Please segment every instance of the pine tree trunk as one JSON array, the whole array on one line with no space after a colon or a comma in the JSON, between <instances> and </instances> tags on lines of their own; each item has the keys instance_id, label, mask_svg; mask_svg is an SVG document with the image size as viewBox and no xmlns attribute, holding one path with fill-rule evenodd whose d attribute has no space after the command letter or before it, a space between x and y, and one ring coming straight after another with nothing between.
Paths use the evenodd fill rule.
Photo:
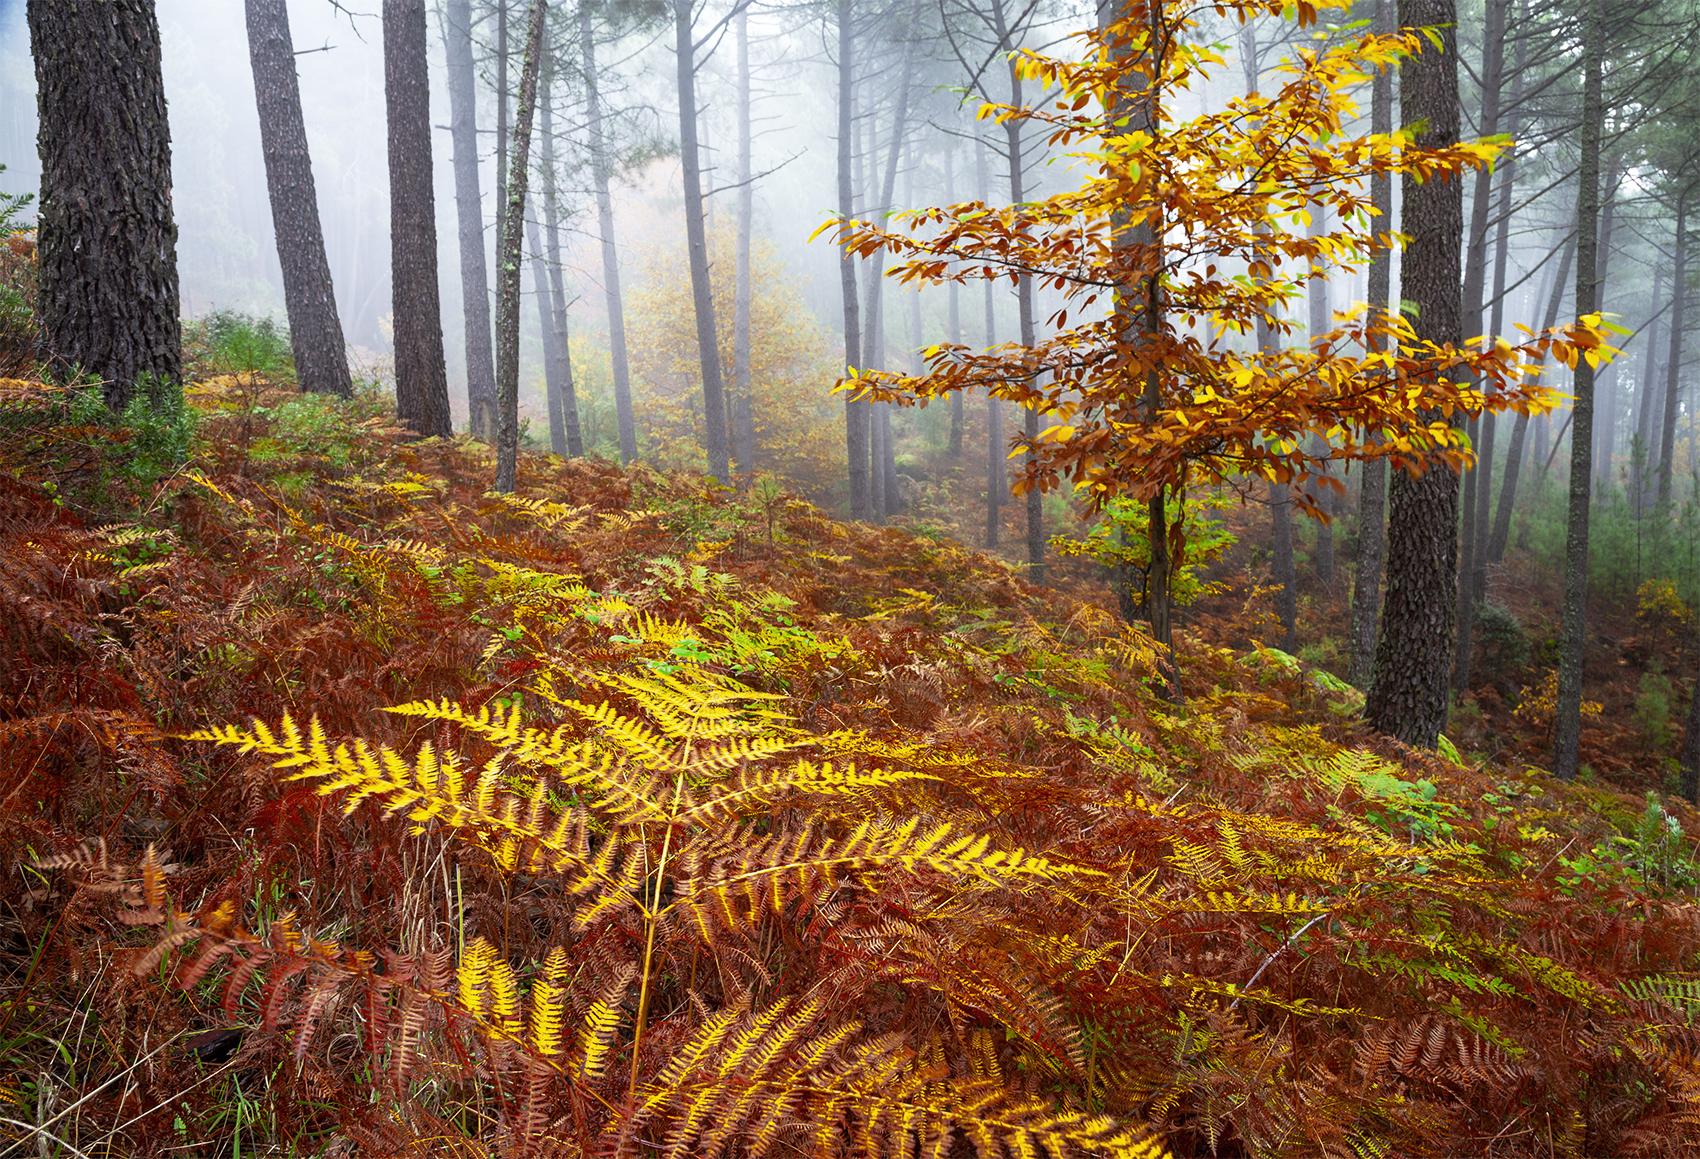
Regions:
<instances>
[{"instance_id":1,"label":"pine tree trunk","mask_svg":"<svg viewBox=\"0 0 1700 1159\"><path fill-rule=\"evenodd\" d=\"M1045 540L1041 491L1034 487L1025 494L1028 581L1038 585L1045 584L1046 572L1044 558ZM1025 160L1021 118L1012 118L1004 122L1011 203L1019 205L1025 201L1024 178ZM999 50L1009 55L1010 107L1019 108L1023 106L1023 86L1006 19L1003 0L992 0L991 9ZM1032 277L1022 273L1016 283L1020 344L1030 351L1036 344ZM1030 443L1039 435L1039 414L1036 407L1025 407L1023 411L1023 432ZM1024 466L1031 471L1037 458L1036 452L1030 449L1023 456Z\"/></svg>"},{"instance_id":2,"label":"pine tree trunk","mask_svg":"<svg viewBox=\"0 0 1700 1159\"><path fill-rule=\"evenodd\" d=\"M1677 419L1680 407L1679 379L1683 357L1687 279L1686 266L1687 247L1686 226L1689 193L1686 189L1678 196L1673 247L1674 253L1670 348L1667 359L1663 412L1659 438L1658 488L1657 505L1661 515L1669 512L1672 492L1672 467Z\"/></svg>"},{"instance_id":3,"label":"pine tree trunk","mask_svg":"<svg viewBox=\"0 0 1700 1159\"><path fill-rule=\"evenodd\" d=\"M853 25L851 0L838 0L837 17L838 45L838 115L837 170L840 218L847 221L854 217L854 116ZM853 519L864 520L870 517L869 440L868 404L847 392L845 400L846 443L851 514ZM849 369L861 363L861 326L855 261L847 243L840 243L839 267L844 330L845 362Z\"/></svg>"},{"instance_id":4,"label":"pine tree trunk","mask_svg":"<svg viewBox=\"0 0 1700 1159\"><path fill-rule=\"evenodd\" d=\"M630 464L637 456L635 424L630 391L629 366L618 255L616 248L611 193L612 166L603 130L591 4L580 3L580 31L592 168L595 187L602 258L604 293L608 319L611 368L621 460L623 465ZM564 299L557 307L564 314Z\"/></svg>"},{"instance_id":5,"label":"pine tree trunk","mask_svg":"<svg viewBox=\"0 0 1700 1159\"><path fill-rule=\"evenodd\" d=\"M950 429L948 453L952 459L960 458L962 453L963 431L965 416L965 391L951 391L950 406ZM947 287L949 340L952 345L961 345L962 339L959 293L960 285L952 280ZM947 202L955 203L957 196L954 183L954 150L947 148L943 155L944 172Z\"/></svg>"},{"instance_id":6,"label":"pine tree trunk","mask_svg":"<svg viewBox=\"0 0 1700 1159\"><path fill-rule=\"evenodd\" d=\"M1634 439L1631 450L1631 506L1637 517L1646 510L1647 503L1646 495L1651 418L1658 400L1656 381L1657 369L1658 326L1661 313L1660 302L1663 286L1663 266L1656 266L1652 294L1649 304L1648 335L1643 368L1637 394Z\"/></svg>"},{"instance_id":7,"label":"pine tree trunk","mask_svg":"<svg viewBox=\"0 0 1700 1159\"><path fill-rule=\"evenodd\" d=\"M1003 426L1001 401L988 391L988 472L986 545L989 550L1000 545L1001 511L1008 495L1006 446ZM989 205L989 172L984 138L975 132L977 200L984 206ZM984 301L984 344L988 349L996 343L995 288L991 279L983 283Z\"/></svg>"},{"instance_id":8,"label":"pine tree trunk","mask_svg":"<svg viewBox=\"0 0 1700 1159\"><path fill-rule=\"evenodd\" d=\"M521 240L528 186L530 137L536 97L547 0L533 0L521 73L520 90L503 215L503 229L497 260L497 361L499 418L495 491L512 494L516 485L518 433L518 377L520 302Z\"/></svg>"},{"instance_id":9,"label":"pine tree trunk","mask_svg":"<svg viewBox=\"0 0 1700 1159\"><path fill-rule=\"evenodd\" d=\"M1386 590L1372 683L1366 701L1366 717L1375 728L1416 747L1434 749L1445 721L1456 623L1459 479L1455 470L1437 462L1417 477L1398 472L1390 482ZM1462 183L1418 180L1407 174L1402 184L1402 230L1412 237L1401 263L1401 298L1417 307L1411 324L1418 338L1460 346L1463 340L1461 311ZM1400 108L1405 126L1423 126L1415 139L1420 147L1440 147L1457 142L1460 118L1456 66L1456 0L1399 0L1400 27L1425 27L1442 41L1402 63Z\"/></svg>"},{"instance_id":10,"label":"pine tree trunk","mask_svg":"<svg viewBox=\"0 0 1700 1159\"><path fill-rule=\"evenodd\" d=\"M585 451L572 369L566 300L564 290L559 233L552 96L553 56L547 54L540 79L539 115L541 172L543 176L544 236L546 251L548 283L539 283L540 302L550 305L542 328L551 336L548 358L556 385L551 407L551 448L556 446L554 427L558 411L565 456L582 457Z\"/></svg>"},{"instance_id":11,"label":"pine tree trunk","mask_svg":"<svg viewBox=\"0 0 1700 1159\"><path fill-rule=\"evenodd\" d=\"M1686 719L1684 735L1679 757L1681 769L1681 795L1692 804L1700 805L1700 674L1697 674Z\"/></svg>"},{"instance_id":12,"label":"pine tree trunk","mask_svg":"<svg viewBox=\"0 0 1700 1159\"><path fill-rule=\"evenodd\" d=\"M1580 718L1584 664L1587 569L1591 506L1594 367L1585 359L1578 359L1572 373L1572 426L1564 591L1553 753L1555 775L1566 781L1574 778L1579 766ZM1579 170L1577 265L1575 304L1579 318L1595 311L1598 264L1598 223L1600 204L1600 151L1604 117L1602 90L1603 44L1602 0L1584 0L1583 59L1584 77L1582 118L1578 136Z\"/></svg>"},{"instance_id":13,"label":"pine tree trunk","mask_svg":"<svg viewBox=\"0 0 1700 1159\"><path fill-rule=\"evenodd\" d=\"M1595 373L1594 430L1592 457L1594 468L1594 497L1603 502L1609 487L1613 445L1615 441L1615 381L1618 362L1614 361ZM1615 194L1619 179L1614 169L1606 178L1598 233L1594 309L1606 310L1612 233L1615 217L1616 201Z\"/></svg>"},{"instance_id":14,"label":"pine tree trunk","mask_svg":"<svg viewBox=\"0 0 1700 1159\"><path fill-rule=\"evenodd\" d=\"M42 188L38 226L38 310L55 366L100 375L106 405L121 413L139 388L148 392L150 405L163 404L162 388L181 383L179 295L171 198L170 135L161 69L161 42L152 0L29 0L27 18L37 81Z\"/></svg>"},{"instance_id":15,"label":"pine tree trunk","mask_svg":"<svg viewBox=\"0 0 1700 1159\"><path fill-rule=\"evenodd\" d=\"M471 430L481 438L494 439L496 424L494 357L491 335L488 271L480 185L476 117L476 88L471 32L470 0L447 0L444 33L451 115L451 134L462 291L468 407Z\"/></svg>"},{"instance_id":16,"label":"pine tree trunk","mask_svg":"<svg viewBox=\"0 0 1700 1159\"><path fill-rule=\"evenodd\" d=\"M384 0L382 9L391 214L392 296L398 421L425 437L450 437L454 433L448 395L437 270L437 247L427 59L425 0Z\"/></svg>"},{"instance_id":17,"label":"pine tree trunk","mask_svg":"<svg viewBox=\"0 0 1700 1159\"><path fill-rule=\"evenodd\" d=\"M1335 491L1327 485L1317 482L1310 487L1310 494L1324 518L1317 522L1316 548L1312 564L1316 579L1327 589L1332 589L1335 570L1335 550L1333 520ZM1308 324L1311 345L1315 346L1331 328L1330 287L1324 262L1313 263L1311 278L1307 286ZM1325 205L1313 203L1310 207L1311 221L1306 231L1312 238L1325 236L1328 230L1327 209ZM1325 460L1330 446L1320 433L1312 436L1312 453ZM1322 472L1325 476L1330 473L1325 466Z\"/></svg>"},{"instance_id":18,"label":"pine tree trunk","mask_svg":"<svg viewBox=\"0 0 1700 1159\"><path fill-rule=\"evenodd\" d=\"M326 255L300 101L299 86L284 0L246 0L247 30L276 243L282 272L296 376L304 391L352 397L352 383Z\"/></svg>"},{"instance_id":19,"label":"pine tree trunk","mask_svg":"<svg viewBox=\"0 0 1700 1159\"><path fill-rule=\"evenodd\" d=\"M1371 683L1386 544L1385 518L1387 471L1385 460L1377 459L1364 463L1359 502L1359 537L1353 593L1349 679L1356 687L1367 689ZM1392 259L1386 247L1377 247L1372 254L1367 277L1368 308L1375 314L1385 314L1389 303ZM1372 133L1387 134L1392 129L1393 73L1389 68L1377 74L1372 85ZM1372 203L1377 211L1374 228L1379 234L1389 231L1392 219L1392 179L1382 176L1371 180ZM1375 0L1373 32L1384 35L1395 30L1394 0Z\"/></svg>"},{"instance_id":20,"label":"pine tree trunk","mask_svg":"<svg viewBox=\"0 0 1700 1159\"><path fill-rule=\"evenodd\" d=\"M698 110L695 92L696 68L694 33L694 0L673 0L676 65L679 104L680 150L686 233L702 388L705 431L704 446L709 471L721 484L731 481L724 388L710 272L698 136Z\"/></svg>"},{"instance_id":21,"label":"pine tree trunk","mask_svg":"<svg viewBox=\"0 0 1700 1159\"><path fill-rule=\"evenodd\" d=\"M737 86L738 178L735 309L733 346L735 390L734 407L735 453L738 472L750 476L755 470L755 439L753 414L751 356L751 239L753 224L753 195L751 121L751 77L749 55L747 7L739 11L735 19Z\"/></svg>"},{"instance_id":22,"label":"pine tree trunk","mask_svg":"<svg viewBox=\"0 0 1700 1159\"><path fill-rule=\"evenodd\" d=\"M1487 550L1487 562L1497 563L1502 560L1509 541L1510 520L1514 511L1523 460L1532 420L1527 414L1520 414L1515 423L1508 451L1504 477L1492 534ZM1565 241L1560 263L1550 291L1543 329L1555 326L1575 252L1576 239L1573 233ZM1537 458L1545 452L1536 449L1534 454Z\"/></svg>"},{"instance_id":23,"label":"pine tree trunk","mask_svg":"<svg viewBox=\"0 0 1700 1159\"><path fill-rule=\"evenodd\" d=\"M567 455L565 420L559 376L559 366L551 296L539 229L534 218L526 221L527 242L530 252L531 276L537 308L544 362L546 408L548 413L551 453L563 456Z\"/></svg>"}]
</instances>

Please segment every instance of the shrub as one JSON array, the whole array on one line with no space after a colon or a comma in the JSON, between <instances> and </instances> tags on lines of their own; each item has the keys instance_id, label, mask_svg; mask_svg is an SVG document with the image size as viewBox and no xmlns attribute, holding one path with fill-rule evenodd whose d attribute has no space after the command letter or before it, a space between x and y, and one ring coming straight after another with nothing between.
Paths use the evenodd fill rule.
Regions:
<instances>
[{"instance_id":1,"label":"shrub","mask_svg":"<svg viewBox=\"0 0 1700 1159\"><path fill-rule=\"evenodd\" d=\"M1485 679L1495 682L1514 677L1530 661L1531 645L1521 623L1511 610L1496 602L1486 601L1477 608L1475 633L1483 654L1479 671Z\"/></svg>"},{"instance_id":2,"label":"shrub","mask_svg":"<svg viewBox=\"0 0 1700 1159\"><path fill-rule=\"evenodd\" d=\"M1673 739L1671 724L1672 685L1669 679L1657 671L1648 671L1641 676L1635 701L1634 715L1644 743L1651 751L1663 751L1671 746Z\"/></svg>"},{"instance_id":3,"label":"shrub","mask_svg":"<svg viewBox=\"0 0 1700 1159\"><path fill-rule=\"evenodd\" d=\"M206 330L209 365L218 372L232 374L261 374L271 378L291 377L294 373L289 330L271 317L258 318L233 310L214 310L202 320Z\"/></svg>"}]
</instances>

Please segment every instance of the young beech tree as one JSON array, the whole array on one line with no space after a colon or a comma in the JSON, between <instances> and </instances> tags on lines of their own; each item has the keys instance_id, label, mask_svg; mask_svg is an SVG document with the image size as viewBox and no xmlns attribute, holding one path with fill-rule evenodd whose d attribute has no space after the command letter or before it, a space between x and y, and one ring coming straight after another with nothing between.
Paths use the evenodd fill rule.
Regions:
<instances>
[{"instance_id":1,"label":"young beech tree","mask_svg":"<svg viewBox=\"0 0 1700 1159\"><path fill-rule=\"evenodd\" d=\"M1374 73L1428 47L1415 30L1296 48L1268 89L1187 121L1174 117L1171 96L1227 64L1212 46L1187 38L1195 15L1214 10L1244 20L1285 11L1307 26L1346 0L1289 5L1274 1L1131 0L1116 20L1088 33L1080 61L1018 53L1017 69L1061 96L1044 109L986 105L982 118L1032 120L1090 165L1081 187L1035 202L999 208L973 202L900 214L900 232L844 219L828 225L854 253L886 248L897 259L889 275L911 283L1031 277L1064 298L1043 339L977 352L955 344L930 347L926 374L853 373L841 389L904 403L975 387L1044 415L1044 429L1016 443L1033 453L1012 485L1019 493L1083 483L1096 507L1124 494L1149 505L1199 484L1255 477L1291 485L1294 506L1318 516L1315 495L1338 484L1340 461L1381 459L1412 474L1467 465L1471 452L1452 418L1492 409L1548 410L1554 397L1527 382L1524 369L1545 352L1573 363L1604 346L1596 319L1486 348L1422 341L1399 316L1358 310L1318 340L1249 348L1259 322L1286 336L1313 264L1352 274L1377 247L1397 244L1373 218L1370 179L1407 173L1426 181L1451 180L1491 159L1500 146L1482 141L1419 149L1408 131L1352 136L1357 107L1349 94ZM1152 519L1153 585L1160 597L1185 555L1184 520ZM1169 647L1166 599L1149 600L1154 638ZM1314 204L1327 212L1328 230L1313 235L1305 229Z\"/></svg>"}]
</instances>

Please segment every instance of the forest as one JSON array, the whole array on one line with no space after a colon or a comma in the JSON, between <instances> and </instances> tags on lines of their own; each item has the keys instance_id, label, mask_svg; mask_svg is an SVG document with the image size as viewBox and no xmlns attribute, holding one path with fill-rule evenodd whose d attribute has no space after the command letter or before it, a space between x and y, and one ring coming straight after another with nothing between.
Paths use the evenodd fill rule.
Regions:
<instances>
[{"instance_id":1,"label":"forest","mask_svg":"<svg viewBox=\"0 0 1700 1159\"><path fill-rule=\"evenodd\" d=\"M1700 8L1688 0L1032 0L242 0L27 0L0 9L0 1156L916 1157L1434 1159L1700 1155L1700 453L1689 214L1700 214Z\"/></svg>"}]
</instances>

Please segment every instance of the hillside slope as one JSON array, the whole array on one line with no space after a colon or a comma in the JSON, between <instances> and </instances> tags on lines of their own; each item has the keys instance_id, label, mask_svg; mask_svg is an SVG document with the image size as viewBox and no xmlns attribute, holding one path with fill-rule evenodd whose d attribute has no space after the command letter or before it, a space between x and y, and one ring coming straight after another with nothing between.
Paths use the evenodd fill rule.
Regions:
<instances>
[{"instance_id":1,"label":"hillside slope","mask_svg":"<svg viewBox=\"0 0 1700 1159\"><path fill-rule=\"evenodd\" d=\"M1145 639L1087 596L1030 588L1007 566L948 542L836 521L764 484L734 496L698 479L526 456L516 498L490 494L491 458L478 443L401 443L383 422L225 379L200 389L197 456L150 491L128 524L92 527L65 498L103 453L82 427L26 430L0 486L0 769L6 1139L56 1138L86 1154L219 1154L274 1145L301 1154L726 1154L1513 1155L1700 1153L1700 920L1692 842L1660 804L1557 783L1538 770L1468 768L1381 742L1355 720L1356 693L1277 654L1181 643L1184 710L1155 697Z\"/></svg>"}]
</instances>

